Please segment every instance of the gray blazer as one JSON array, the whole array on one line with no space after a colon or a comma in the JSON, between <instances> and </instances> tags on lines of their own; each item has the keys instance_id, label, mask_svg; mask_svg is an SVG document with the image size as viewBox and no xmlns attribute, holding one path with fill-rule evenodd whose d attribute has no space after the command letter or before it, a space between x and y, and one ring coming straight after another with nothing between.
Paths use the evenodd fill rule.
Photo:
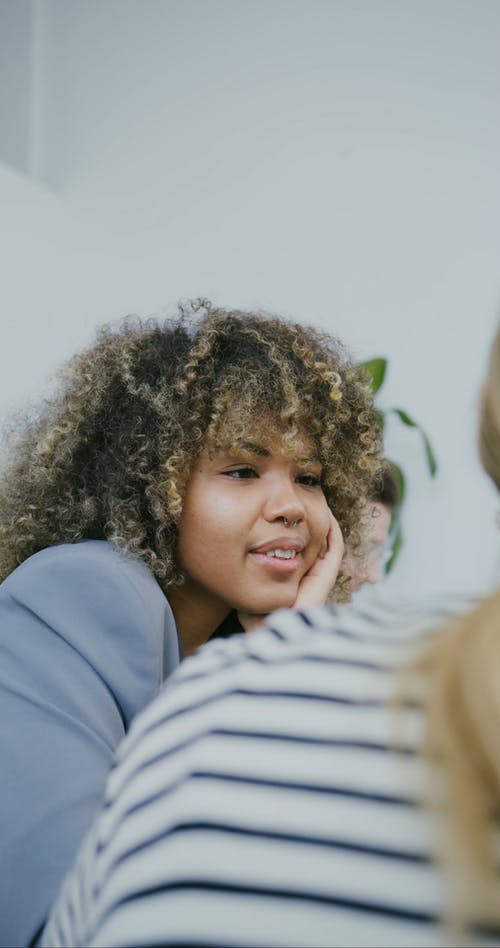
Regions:
<instances>
[{"instance_id":1,"label":"gray blazer","mask_svg":"<svg viewBox=\"0 0 500 948\"><path fill-rule=\"evenodd\" d=\"M164 679L178 666L181 654L174 618L166 598L147 566L103 541L87 541L48 548L26 560L0 585L0 842L1 852L0 917L0 945L9 947L27 945L44 922L54 897L98 808L114 752L133 718L157 693Z\"/></svg>"}]
</instances>

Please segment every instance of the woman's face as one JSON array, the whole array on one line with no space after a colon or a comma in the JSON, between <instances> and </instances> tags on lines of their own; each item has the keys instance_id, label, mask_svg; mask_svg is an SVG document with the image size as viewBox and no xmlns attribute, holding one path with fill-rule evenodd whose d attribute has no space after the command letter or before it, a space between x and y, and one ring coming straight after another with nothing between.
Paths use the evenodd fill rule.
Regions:
<instances>
[{"instance_id":1,"label":"woman's face","mask_svg":"<svg viewBox=\"0 0 500 948\"><path fill-rule=\"evenodd\" d=\"M384 561L390 554L389 539L392 515L391 508L379 501L375 501L370 506L370 518L366 537L367 545L364 557L356 558L350 554L345 557L343 564L344 571L351 576L351 589L352 593L358 592L364 584L376 584L382 579L384 570Z\"/></svg>"},{"instance_id":2,"label":"woman's face","mask_svg":"<svg viewBox=\"0 0 500 948\"><path fill-rule=\"evenodd\" d=\"M207 593L211 604L248 613L265 614L276 608L291 606L296 598L300 581L315 561L325 541L329 525L329 511L320 483L321 464L312 457L291 459L282 454L278 443L274 450L248 443L235 454L203 452L195 463L187 488L179 529L178 560L187 577L184 591L187 596L207 602Z\"/></svg>"}]
</instances>

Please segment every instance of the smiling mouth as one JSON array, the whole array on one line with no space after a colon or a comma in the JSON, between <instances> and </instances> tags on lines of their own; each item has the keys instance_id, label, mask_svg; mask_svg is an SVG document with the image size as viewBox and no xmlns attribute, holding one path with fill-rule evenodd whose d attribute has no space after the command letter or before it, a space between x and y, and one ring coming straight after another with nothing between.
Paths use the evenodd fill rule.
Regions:
<instances>
[{"instance_id":1,"label":"smiling mouth","mask_svg":"<svg viewBox=\"0 0 500 948\"><path fill-rule=\"evenodd\" d=\"M292 559L297 557L297 551L293 549L284 549L278 548L261 555L270 556L279 559Z\"/></svg>"},{"instance_id":2,"label":"smiling mouth","mask_svg":"<svg viewBox=\"0 0 500 948\"><path fill-rule=\"evenodd\" d=\"M301 555L299 551L292 549L286 549L277 548L270 550L261 552L257 551L251 551L252 558L271 573L284 575L294 573L299 567L301 560Z\"/></svg>"}]
</instances>

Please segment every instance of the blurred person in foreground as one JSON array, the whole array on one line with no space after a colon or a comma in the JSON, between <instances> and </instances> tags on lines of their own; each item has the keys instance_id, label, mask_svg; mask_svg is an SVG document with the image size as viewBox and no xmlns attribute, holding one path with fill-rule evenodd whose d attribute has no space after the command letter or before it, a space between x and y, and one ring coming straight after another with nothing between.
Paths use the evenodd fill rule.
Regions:
<instances>
[{"instance_id":1,"label":"blurred person in foreground","mask_svg":"<svg viewBox=\"0 0 500 948\"><path fill-rule=\"evenodd\" d=\"M325 606L306 611L278 611L255 633L209 643L181 667L158 698L137 718L121 748L107 786L105 805L56 904L45 933L45 946L239 946L262 948L273 946L480 946L500 944L500 886L497 831L500 800L500 591L472 606L438 601L432 610L421 605L364 607ZM500 330L494 341L482 402L479 451L486 471L500 488Z\"/></svg>"}]
</instances>

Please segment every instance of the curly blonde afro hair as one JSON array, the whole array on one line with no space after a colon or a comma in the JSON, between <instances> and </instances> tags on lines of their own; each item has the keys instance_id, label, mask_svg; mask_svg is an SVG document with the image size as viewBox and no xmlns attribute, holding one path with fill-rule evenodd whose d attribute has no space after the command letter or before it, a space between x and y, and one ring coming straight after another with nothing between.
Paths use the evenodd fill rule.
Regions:
<instances>
[{"instance_id":1,"label":"curly blonde afro hair","mask_svg":"<svg viewBox=\"0 0 500 948\"><path fill-rule=\"evenodd\" d=\"M366 499L379 464L380 430L367 379L348 357L339 341L330 335L270 314L224 310L202 300L180 305L176 316L163 320L128 317L117 327L103 326L94 345L73 357L60 372L58 390L37 415L18 427L0 486L0 580L33 553L52 545L90 539L107 540L144 560L164 589L183 580L175 554L184 493L193 463L205 446L231 448L261 431L279 436L284 451L291 454L306 434L323 466L322 485L326 499L339 522L348 547L357 550ZM340 577L337 598L342 598L343 581Z\"/></svg>"}]
</instances>

